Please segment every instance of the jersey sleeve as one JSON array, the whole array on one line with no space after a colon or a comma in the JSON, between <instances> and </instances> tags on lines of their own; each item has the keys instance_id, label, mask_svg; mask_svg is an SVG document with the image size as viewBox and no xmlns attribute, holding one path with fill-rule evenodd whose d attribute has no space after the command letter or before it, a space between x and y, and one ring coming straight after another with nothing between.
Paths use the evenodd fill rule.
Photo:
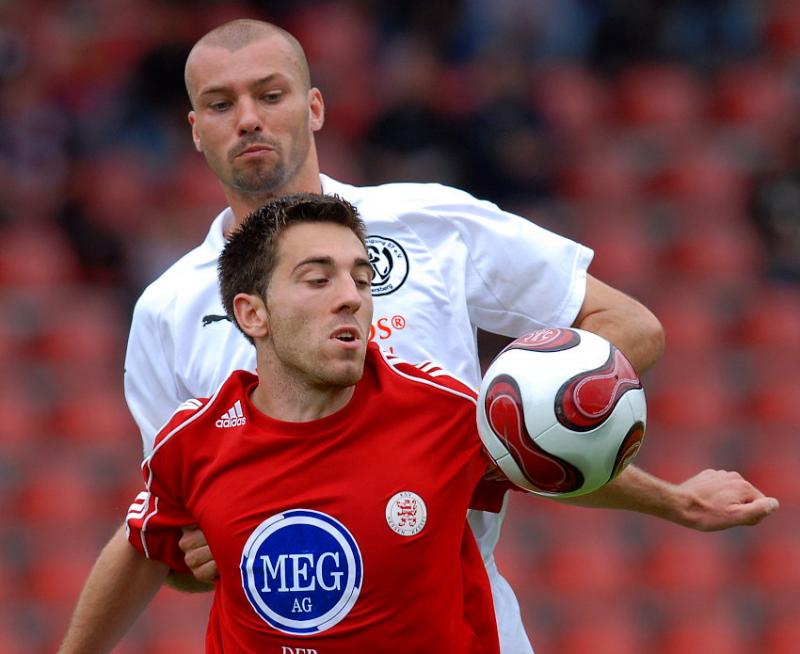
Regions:
<instances>
[{"instance_id":1,"label":"jersey sleeve","mask_svg":"<svg viewBox=\"0 0 800 654\"><path fill-rule=\"evenodd\" d=\"M499 513L502 509L505 496L509 490L522 490L513 485L510 481L505 479L501 480L483 477L479 482L474 491L470 504L470 509L484 511L492 513Z\"/></svg>"},{"instance_id":2,"label":"jersey sleeve","mask_svg":"<svg viewBox=\"0 0 800 654\"><path fill-rule=\"evenodd\" d=\"M572 325L584 300L587 270L593 255L592 250L576 242L543 228L520 216L503 211L492 203L478 200L465 193L455 193L450 203L439 208L438 212L454 226L463 240L467 254L464 272L466 299L471 320L476 326L494 333L516 336L540 327Z\"/></svg>"},{"instance_id":3,"label":"jersey sleeve","mask_svg":"<svg viewBox=\"0 0 800 654\"><path fill-rule=\"evenodd\" d=\"M191 570L185 564L183 554L178 545L182 532L180 527L193 524L194 520L169 498L155 494L150 490L144 490L138 494L128 510L126 521L126 536L135 549L148 558L160 561L179 573L191 574Z\"/></svg>"},{"instance_id":4,"label":"jersey sleeve","mask_svg":"<svg viewBox=\"0 0 800 654\"><path fill-rule=\"evenodd\" d=\"M158 312L151 305L146 294L138 301L134 310L125 360L124 387L125 397L130 411L141 432L144 455L148 456L152 451L156 435L181 402L170 365L174 357L168 350L170 346L169 340L163 335Z\"/></svg>"},{"instance_id":5,"label":"jersey sleeve","mask_svg":"<svg viewBox=\"0 0 800 654\"><path fill-rule=\"evenodd\" d=\"M181 501L185 491L185 455L175 442L168 442L192 421L207 399L191 399L183 403L156 436L154 450L143 462L142 467L145 489L137 495L128 510L126 521L126 531L128 539L134 547L146 557L161 561L180 573L190 573L178 544L182 534L182 527L197 523Z\"/></svg>"}]
</instances>

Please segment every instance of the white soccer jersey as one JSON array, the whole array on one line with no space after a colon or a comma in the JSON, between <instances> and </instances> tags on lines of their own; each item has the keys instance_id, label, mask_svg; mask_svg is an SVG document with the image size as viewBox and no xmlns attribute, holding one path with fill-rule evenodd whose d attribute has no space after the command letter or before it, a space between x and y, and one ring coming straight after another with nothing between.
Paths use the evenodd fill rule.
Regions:
<instances>
[{"instance_id":1,"label":"white soccer jersey","mask_svg":"<svg viewBox=\"0 0 800 654\"><path fill-rule=\"evenodd\" d=\"M477 387L480 380L476 328L513 337L544 326L572 325L584 298L587 269L593 253L589 249L457 189L435 184L390 184L373 187L355 187L321 176L323 193L339 195L357 207L368 227L368 254L374 270L373 293L375 309L371 335L378 344L409 361L431 360ZM128 405L141 431L146 455L151 451L154 437L181 403L189 398L210 396L234 369L255 370L255 349L225 317L217 282L217 259L223 247L225 230L233 224L233 214L228 208L216 217L204 242L173 265L144 291L134 310L125 366L125 392ZM517 602L508 584L497 572L492 557L503 514L473 513L469 518L490 573L503 654L532 652L521 624Z\"/></svg>"}]
</instances>

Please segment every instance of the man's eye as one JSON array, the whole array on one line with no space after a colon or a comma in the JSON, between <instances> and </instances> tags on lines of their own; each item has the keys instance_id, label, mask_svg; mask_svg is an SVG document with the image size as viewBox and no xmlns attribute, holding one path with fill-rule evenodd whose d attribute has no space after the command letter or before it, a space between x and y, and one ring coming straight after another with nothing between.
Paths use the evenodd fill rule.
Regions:
<instances>
[{"instance_id":1,"label":"man's eye","mask_svg":"<svg viewBox=\"0 0 800 654\"><path fill-rule=\"evenodd\" d=\"M270 92L263 95L262 99L269 103L275 103L279 101L282 96L282 92Z\"/></svg>"},{"instance_id":2,"label":"man's eye","mask_svg":"<svg viewBox=\"0 0 800 654\"><path fill-rule=\"evenodd\" d=\"M209 108L213 111L218 112L222 112L226 110L230 107L230 103L226 101L220 101L214 102L209 104Z\"/></svg>"}]
</instances>

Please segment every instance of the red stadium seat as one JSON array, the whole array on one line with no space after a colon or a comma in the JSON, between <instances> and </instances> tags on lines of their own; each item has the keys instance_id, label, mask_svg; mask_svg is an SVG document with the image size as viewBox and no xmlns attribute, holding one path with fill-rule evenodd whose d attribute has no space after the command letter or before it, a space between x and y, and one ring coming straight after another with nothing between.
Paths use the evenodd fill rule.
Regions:
<instances>
[{"instance_id":1,"label":"red stadium seat","mask_svg":"<svg viewBox=\"0 0 800 654\"><path fill-rule=\"evenodd\" d=\"M722 536L692 532L675 528L670 525L662 529L653 529L651 533L653 539L652 544L642 563L641 570L648 586L668 601L682 601L686 598L697 599L704 597L712 599L724 592L726 585L731 582L731 573L734 569L731 555Z\"/></svg>"},{"instance_id":2,"label":"red stadium seat","mask_svg":"<svg viewBox=\"0 0 800 654\"><path fill-rule=\"evenodd\" d=\"M569 624L562 631L562 636L557 646L552 651L565 654L638 654L649 651L647 636L637 615L622 600L616 600L610 605L603 605L591 600L591 608L576 615L574 610L568 610L566 618Z\"/></svg>"},{"instance_id":3,"label":"red stadium seat","mask_svg":"<svg viewBox=\"0 0 800 654\"><path fill-rule=\"evenodd\" d=\"M111 442L124 443L128 440L137 441L138 431L125 403L121 382L118 378L114 383L108 386L93 386L79 387L75 391L65 390L62 394L62 398L53 412L50 428L55 436L74 442Z\"/></svg>"},{"instance_id":4,"label":"red stadium seat","mask_svg":"<svg viewBox=\"0 0 800 654\"><path fill-rule=\"evenodd\" d=\"M676 273L682 275L687 282L694 280L711 288L723 289L736 288L748 288L758 276L762 268L763 250L754 233L749 230L733 226L722 229L715 225L698 222L684 229L666 252L665 263Z\"/></svg>"},{"instance_id":5,"label":"red stadium seat","mask_svg":"<svg viewBox=\"0 0 800 654\"><path fill-rule=\"evenodd\" d=\"M765 18L764 34L766 43L771 53L784 58L790 62L800 53L800 7L792 0L785 0L781 2L774 2L770 4L770 9Z\"/></svg>"},{"instance_id":6,"label":"red stadium seat","mask_svg":"<svg viewBox=\"0 0 800 654\"><path fill-rule=\"evenodd\" d=\"M783 618L768 621L764 628L754 651L760 654L796 654L800 640L800 622L797 618L797 613Z\"/></svg>"},{"instance_id":7,"label":"red stadium seat","mask_svg":"<svg viewBox=\"0 0 800 654\"><path fill-rule=\"evenodd\" d=\"M797 425L800 420L800 378L793 376L780 378L760 379L750 393L748 403L751 418L755 420L760 426L770 428Z\"/></svg>"},{"instance_id":8,"label":"red stadium seat","mask_svg":"<svg viewBox=\"0 0 800 654\"><path fill-rule=\"evenodd\" d=\"M766 494L779 498L785 510L800 508L800 442L797 437L795 420L779 426L768 423L757 423L752 427L753 431L745 445L747 454L743 459L741 467L743 476Z\"/></svg>"},{"instance_id":9,"label":"red stadium seat","mask_svg":"<svg viewBox=\"0 0 800 654\"><path fill-rule=\"evenodd\" d=\"M588 144L608 129L611 101L607 87L586 68L565 65L551 67L537 71L533 85L534 93L534 103L546 118L548 123L567 143Z\"/></svg>"},{"instance_id":10,"label":"red stadium seat","mask_svg":"<svg viewBox=\"0 0 800 654\"><path fill-rule=\"evenodd\" d=\"M646 390L648 397L648 417L652 425L671 431L686 430L690 433L705 431L715 432L735 422L740 415L735 396L721 370L703 369L702 362L695 370L690 357L679 358L686 365L680 370L673 370L667 377L655 370Z\"/></svg>"},{"instance_id":11,"label":"red stadium seat","mask_svg":"<svg viewBox=\"0 0 800 654\"><path fill-rule=\"evenodd\" d=\"M78 270L77 261L64 240L54 227L42 225L25 225L3 230L0 234L3 244L0 250L0 286L22 288L62 285L78 278Z\"/></svg>"},{"instance_id":12,"label":"red stadium seat","mask_svg":"<svg viewBox=\"0 0 800 654\"><path fill-rule=\"evenodd\" d=\"M768 355L772 351L785 361L787 350L800 354L800 296L795 288L787 288L762 286L753 294L752 299L743 312L738 333L741 343L758 351L758 356Z\"/></svg>"},{"instance_id":13,"label":"red stadium seat","mask_svg":"<svg viewBox=\"0 0 800 654\"><path fill-rule=\"evenodd\" d=\"M791 81L788 75L783 74L780 68L760 63L734 64L717 76L715 114L720 121L741 126L755 127L764 132L781 132L791 125L794 109Z\"/></svg>"},{"instance_id":14,"label":"red stadium seat","mask_svg":"<svg viewBox=\"0 0 800 654\"><path fill-rule=\"evenodd\" d=\"M753 587L761 589L772 597L787 600L800 598L800 559L797 555L800 550L800 532L795 521L788 523L765 523L760 529L759 538L753 540L744 571L746 580ZM793 513L796 519L796 508ZM786 525L781 527L775 525Z\"/></svg>"},{"instance_id":15,"label":"red stadium seat","mask_svg":"<svg viewBox=\"0 0 800 654\"><path fill-rule=\"evenodd\" d=\"M146 611L146 616L152 632L156 636L156 640L150 644L149 654L189 654L203 650L205 629L212 599L212 593L186 594L165 587L157 595Z\"/></svg>"},{"instance_id":16,"label":"red stadium seat","mask_svg":"<svg viewBox=\"0 0 800 654\"><path fill-rule=\"evenodd\" d=\"M29 447L42 435L44 424L41 404L41 396L32 389L27 388L25 384L26 380L24 375L14 381L3 374L0 378L0 414L3 418L0 422L0 446L6 454L16 453Z\"/></svg>"},{"instance_id":17,"label":"red stadium seat","mask_svg":"<svg viewBox=\"0 0 800 654\"><path fill-rule=\"evenodd\" d=\"M651 191L654 195L676 203L704 207L720 203L725 206L741 207L746 199L747 189L745 185L745 178L727 153L714 141L699 139L675 150L670 161L653 181ZM702 212L698 212L698 218L703 218Z\"/></svg>"},{"instance_id":18,"label":"red stadium seat","mask_svg":"<svg viewBox=\"0 0 800 654\"><path fill-rule=\"evenodd\" d=\"M697 602L691 603L671 619L666 632L660 640L660 647L655 649L654 654L686 654L690 653L715 654L750 654L752 651L746 638L747 633L741 621L734 611L717 601L712 605L704 604Z\"/></svg>"},{"instance_id":19,"label":"red stadium seat","mask_svg":"<svg viewBox=\"0 0 800 654\"><path fill-rule=\"evenodd\" d=\"M32 568L27 581L28 589L39 603L46 605L51 611L57 611L66 627L66 621L74 606L91 568L100 550L96 549L86 552L67 551L65 547L57 556L40 559Z\"/></svg>"},{"instance_id":20,"label":"red stadium seat","mask_svg":"<svg viewBox=\"0 0 800 654\"><path fill-rule=\"evenodd\" d=\"M73 292L63 291L56 305L49 308L50 318L46 323L37 347L39 355L42 359L56 360L80 363L95 362L111 364L115 361L121 363L123 358L124 346L123 320L119 307L114 298L99 292L92 292L87 289L73 289Z\"/></svg>"},{"instance_id":21,"label":"red stadium seat","mask_svg":"<svg viewBox=\"0 0 800 654\"><path fill-rule=\"evenodd\" d=\"M82 525L91 524L97 514L96 487L88 477L81 461L73 456L65 456L65 452L51 446L48 452L44 447L38 460L27 469L27 483L22 490L19 506L20 517L30 523L38 526L59 523L63 524L72 523Z\"/></svg>"},{"instance_id":22,"label":"red stadium seat","mask_svg":"<svg viewBox=\"0 0 800 654\"><path fill-rule=\"evenodd\" d=\"M546 567L545 577L549 592L556 593L566 598L588 596L600 601L624 594L630 587L633 581L633 569L625 549L615 534L609 531L584 529L580 537L571 538L562 534L556 541L552 550L544 563ZM586 539L586 533L592 533L592 538Z\"/></svg>"},{"instance_id":23,"label":"red stadium seat","mask_svg":"<svg viewBox=\"0 0 800 654\"><path fill-rule=\"evenodd\" d=\"M667 287L658 292L648 304L664 327L668 346L664 359L652 373L659 376L667 368L677 376L690 370L695 372L698 366L697 353L704 352L703 369L710 365L717 365L726 345L726 324L717 296L704 288L682 286L679 288Z\"/></svg>"},{"instance_id":24,"label":"red stadium seat","mask_svg":"<svg viewBox=\"0 0 800 654\"><path fill-rule=\"evenodd\" d=\"M690 135L698 129L706 111L707 98L703 84L688 67L662 64L632 66L626 69L618 81L616 92L619 118L629 126L654 130L669 138Z\"/></svg>"},{"instance_id":25,"label":"red stadium seat","mask_svg":"<svg viewBox=\"0 0 800 654\"><path fill-rule=\"evenodd\" d=\"M609 207L602 204L580 203L577 218L579 225L576 231L578 240L595 250L590 270L593 275L607 283L637 295L637 291L652 287L656 271L654 264L658 256L654 242L647 230L646 218L642 212L634 209L626 210L621 207Z\"/></svg>"},{"instance_id":26,"label":"red stadium seat","mask_svg":"<svg viewBox=\"0 0 800 654\"><path fill-rule=\"evenodd\" d=\"M608 144L603 144L591 148L562 169L559 185L559 195L575 200L591 203L609 204L611 209L619 207L627 208L638 204L643 192L640 176L629 156L618 147Z\"/></svg>"}]
</instances>

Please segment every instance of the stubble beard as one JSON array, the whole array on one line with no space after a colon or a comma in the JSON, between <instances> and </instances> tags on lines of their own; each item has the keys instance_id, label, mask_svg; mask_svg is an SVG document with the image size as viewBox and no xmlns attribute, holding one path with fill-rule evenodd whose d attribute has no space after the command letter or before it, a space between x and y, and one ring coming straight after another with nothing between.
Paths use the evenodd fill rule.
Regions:
<instances>
[{"instance_id":1,"label":"stubble beard","mask_svg":"<svg viewBox=\"0 0 800 654\"><path fill-rule=\"evenodd\" d=\"M301 135L297 135L292 144L291 150L287 157L279 143L262 139L252 139L250 143L266 143L274 150L275 160L274 164L264 163L259 163L240 169L233 168L231 176L231 186L237 191L244 194L262 197L279 196L285 188L290 185L308 154L310 145ZM232 163L232 158L228 160Z\"/></svg>"},{"instance_id":2,"label":"stubble beard","mask_svg":"<svg viewBox=\"0 0 800 654\"><path fill-rule=\"evenodd\" d=\"M246 170L233 171L232 180L232 187L238 192L250 195L273 195L285 185L288 177L286 165L282 160L271 166L260 165Z\"/></svg>"}]
</instances>

